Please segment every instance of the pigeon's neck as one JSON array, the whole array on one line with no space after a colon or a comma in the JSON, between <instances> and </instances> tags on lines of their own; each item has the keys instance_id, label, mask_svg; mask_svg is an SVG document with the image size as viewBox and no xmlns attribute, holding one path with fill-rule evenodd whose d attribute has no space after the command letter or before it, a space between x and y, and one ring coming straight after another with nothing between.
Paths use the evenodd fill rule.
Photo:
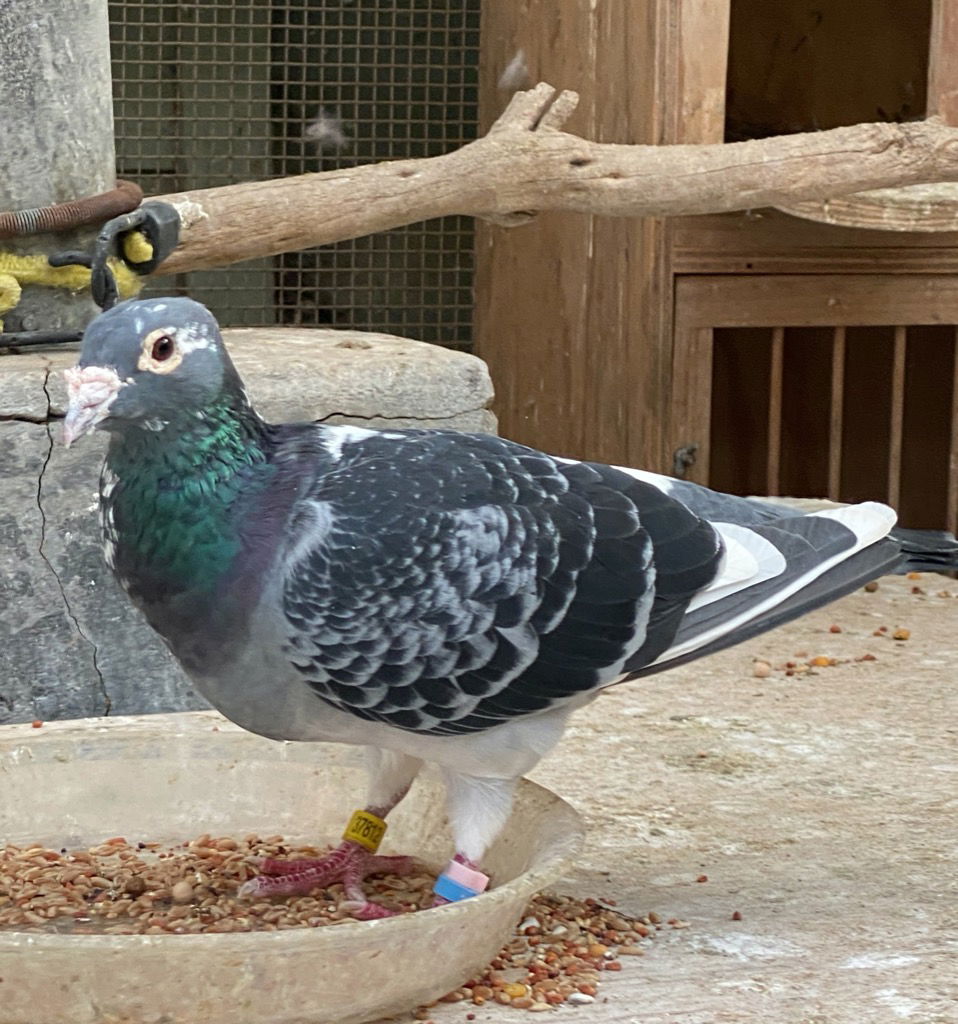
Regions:
<instances>
[{"instance_id":1,"label":"pigeon's neck","mask_svg":"<svg viewBox=\"0 0 958 1024\"><path fill-rule=\"evenodd\" d=\"M244 512L268 484L271 473L267 455L267 428L240 394L226 394L200 413L190 412L156 430L132 427L111 436L101 490L102 514L107 557L133 597L146 603L185 592L209 593L223 582L240 547L240 533Z\"/></svg>"}]
</instances>

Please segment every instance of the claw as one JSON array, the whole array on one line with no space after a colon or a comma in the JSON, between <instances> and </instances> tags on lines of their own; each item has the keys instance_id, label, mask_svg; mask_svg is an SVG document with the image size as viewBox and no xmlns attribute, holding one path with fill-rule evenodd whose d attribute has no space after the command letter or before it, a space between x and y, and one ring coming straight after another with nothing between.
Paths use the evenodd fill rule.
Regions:
<instances>
[{"instance_id":1,"label":"claw","mask_svg":"<svg viewBox=\"0 0 958 1024\"><path fill-rule=\"evenodd\" d=\"M345 900L340 905L340 909L344 910L353 918L363 921L381 919L393 916L398 916L399 912L391 910L373 901Z\"/></svg>"},{"instance_id":2,"label":"claw","mask_svg":"<svg viewBox=\"0 0 958 1024\"><path fill-rule=\"evenodd\" d=\"M258 861L257 866L261 873L243 884L238 891L239 897L262 897L302 895L338 882L342 883L347 898L341 905L351 916L361 920L372 920L392 916L397 913L367 899L362 886L363 879L374 874L407 874L416 869L416 861L410 856L374 856L357 844L346 840L341 845L322 857L285 860L266 858Z\"/></svg>"}]
</instances>

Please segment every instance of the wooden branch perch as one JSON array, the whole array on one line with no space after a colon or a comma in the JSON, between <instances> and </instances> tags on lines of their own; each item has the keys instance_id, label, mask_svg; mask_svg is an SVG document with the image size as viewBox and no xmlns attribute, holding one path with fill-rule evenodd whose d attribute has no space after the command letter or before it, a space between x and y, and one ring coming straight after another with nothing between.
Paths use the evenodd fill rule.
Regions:
<instances>
[{"instance_id":1,"label":"wooden branch perch","mask_svg":"<svg viewBox=\"0 0 958 1024\"><path fill-rule=\"evenodd\" d=\"M764 207L829 197L884 187L958 180L958 130L932 120L905 124L872 124L730 144L651 146L594 143L559 130L576 106L578 95L543 84L515 96L487 135L453 152L438 157L364 165L349 169L158 196L179 208L183 222L180 245L157 271L164 274L213 267L365 235L444 215L465 214L510 224L529 219L533 211L566 210L613 216L688 215Z\"/></svg>"}]
</instances>

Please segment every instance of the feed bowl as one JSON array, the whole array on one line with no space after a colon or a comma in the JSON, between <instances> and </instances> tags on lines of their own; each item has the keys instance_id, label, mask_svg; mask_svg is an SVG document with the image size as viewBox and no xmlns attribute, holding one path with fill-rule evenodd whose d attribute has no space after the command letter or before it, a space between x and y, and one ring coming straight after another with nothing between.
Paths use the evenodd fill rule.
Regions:
<instances>
[{"instance_id":1,"label":"feed bowl","mask_svg":"<svg viewBox=\"0 0 958 1024\"><path fill-rule=\"evenodd\" d=\"M230 1024L247 1020L267 1024L353 1024L401 1012L444 995L490 961L508 938L530 897L561 875L581 840L582 820L562 799L526 780L519 787L513 818L484 862L495 887L475 899L391 919L271 932L182 935L87 935L0 931L0 1021L4 1024ZM0 727L0 845L38 842L55 849L85 847L118 835L136 841L180 842L206 831L215 835L282 834L289 843L336 843L351 812L363 802L365 779L361 750L332 744L279 743L244 732L210 711L164 715ZM414 853L432 867L443 865L452 850L439 782L422 778L392 816L382 852Z\"/></svg>"}]
</instances>

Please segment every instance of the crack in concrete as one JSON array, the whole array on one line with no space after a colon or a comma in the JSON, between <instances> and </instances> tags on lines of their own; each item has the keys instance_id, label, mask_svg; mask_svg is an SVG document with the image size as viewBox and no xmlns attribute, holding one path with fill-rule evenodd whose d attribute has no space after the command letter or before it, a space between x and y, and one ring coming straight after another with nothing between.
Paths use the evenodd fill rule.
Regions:
<instances>
[{"instance_id":1,"label":"crack in concrete","mask_svg":"<svg viewBox=\"0 0 958 1024\"><path fill-rule=\"evenodd\" d=\"M349 412L331 412L311 422L319 424L327 424L331 426L348 426L348 423L339 423L329 424L329 420L335 417L340 417L352 421L359 420L371 423L393 424L400 420L407 422L411 419L424 422L435 421L445 422L457 416L466 415L471 413L492 411L489 406L479 406L457 411L447 414L425 415L417 414L413 417L389 417L378 414L366 415ZM409 426L394 427L391 429L417 429ZM390 429L389 425L381 429Z\"/></svg>"},{"instance_id":2,"label":"crack in concrete","mask_svg":"<svg viewBox=\"0 0 958 1024\"><path fill-rule=\"evenodd\" d=\"M48 439L48 447L41 466L37 484L36 500L40 518L40 537L38 553L55 579L67 616L77 633L90 648L92 665L97 677L99 690L103 701L103 715L109 715L112 707L112 700L107 689L106 682L98 662L98 646L83 630L70 602L60 577L44 549L47 533L47 522L45 510L43 506L43 479L54 450L54 440L50 425L63 417L52 413L52 400L49 392L48 385L51 368L48 363L45 370L42 387L47 401L47 414L45 418L30 419L26 417L3 417L14 419L25 419L29 422L45 425Z\"/></svg>"},{"instance_id":3,"label":"crack in concrete","mask_svg":"<svg viewBox=\"0 0 958 1024\"><path fill-rule=\"evenodd\" d=\"M65 414L53 412L50 408L45 416L32 416L28 414L0 414L0 422L19 422L28 423L36 425L48 425L52 423L61 421L65 418ZM46 391L46 380L50 372L48 367L44 381L44 388L49 406L51 401L49 395Z\"/></svg>"}]
</instances>

